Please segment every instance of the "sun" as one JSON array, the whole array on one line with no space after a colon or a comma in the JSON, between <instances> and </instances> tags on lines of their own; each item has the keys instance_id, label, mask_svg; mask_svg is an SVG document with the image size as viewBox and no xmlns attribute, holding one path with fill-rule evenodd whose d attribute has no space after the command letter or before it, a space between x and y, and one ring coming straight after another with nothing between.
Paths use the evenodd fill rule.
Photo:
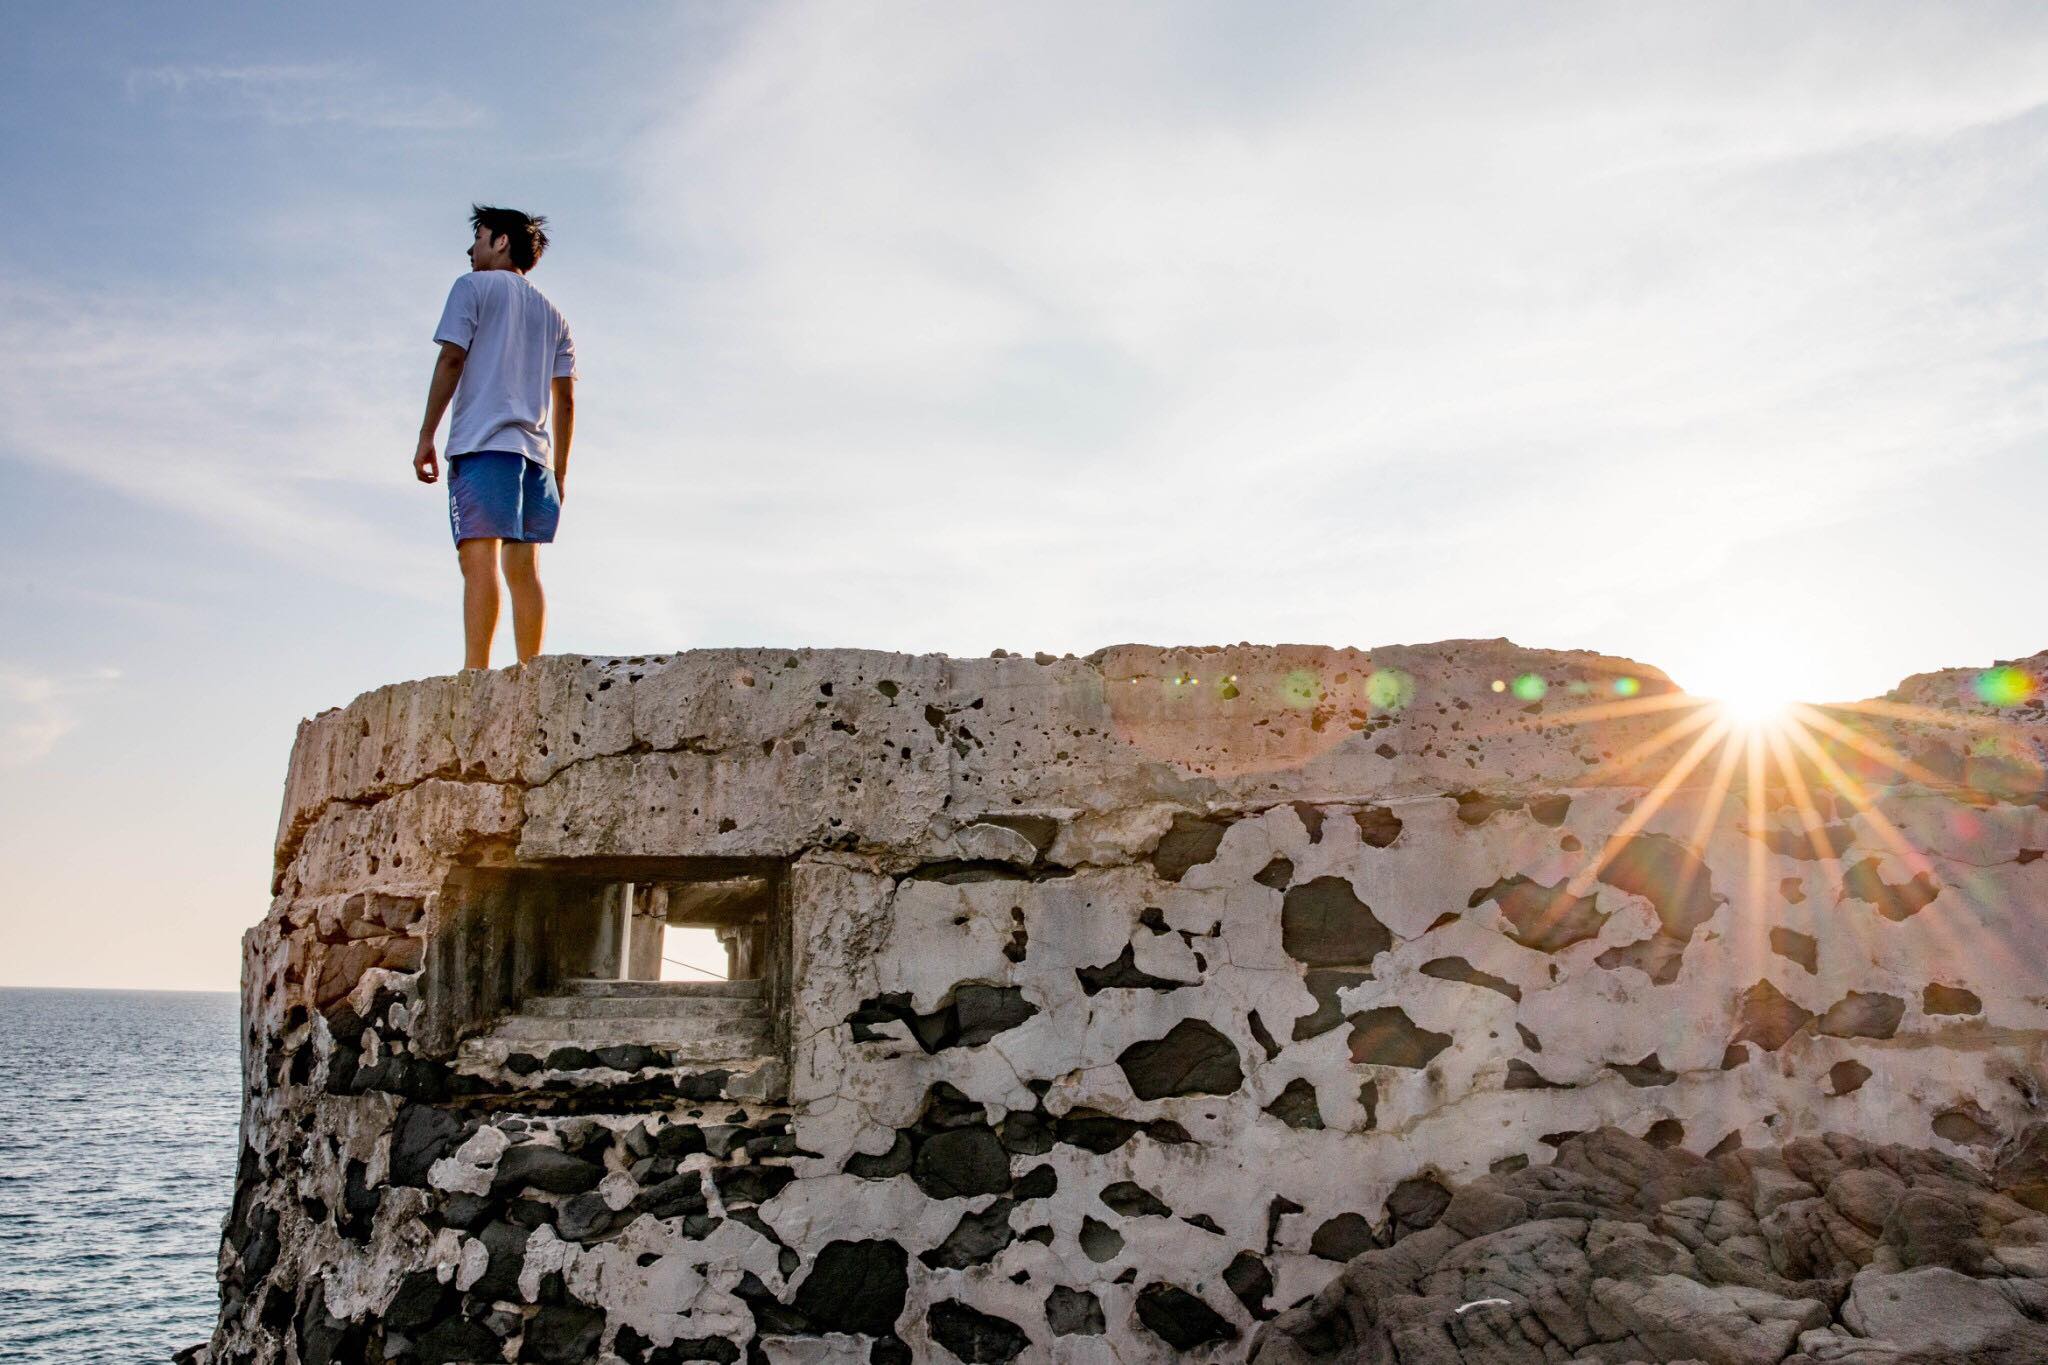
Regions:
<instances>
[{"instance_id":1,"label":"sun","mask_svg":"<svg viewBox=\"0 0 2048 1365\"><path fill-rule=\"evenodd\" d=\"M1783 728L1796 699L1782 690L1768 686L1769 679L1760 679L1754 684L1742 684L1718 690L1707 698L1720 712L1731 728L1742 731L1760 731Z\"/></svg>"}]
</instances>

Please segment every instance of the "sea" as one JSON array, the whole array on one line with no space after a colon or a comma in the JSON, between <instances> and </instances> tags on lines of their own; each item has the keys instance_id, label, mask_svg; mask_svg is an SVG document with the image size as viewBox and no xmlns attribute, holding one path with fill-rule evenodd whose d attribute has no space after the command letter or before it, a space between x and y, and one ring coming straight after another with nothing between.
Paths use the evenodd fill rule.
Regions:
<instances>
[{"instance_id":1,"label":"sea","mask_svg":"<svg viewBox=\"0 0 2048 1365\"><path fill-rule=\"evenodd\" d=\"M81 1362L168 1364L173 1352L209 1337L217 1304L215 1272L221 1227L233 1194L238 1120L238 1000L234 994L0 988L0 1361L76 1365Z\"/></svg>"}]
</instances>

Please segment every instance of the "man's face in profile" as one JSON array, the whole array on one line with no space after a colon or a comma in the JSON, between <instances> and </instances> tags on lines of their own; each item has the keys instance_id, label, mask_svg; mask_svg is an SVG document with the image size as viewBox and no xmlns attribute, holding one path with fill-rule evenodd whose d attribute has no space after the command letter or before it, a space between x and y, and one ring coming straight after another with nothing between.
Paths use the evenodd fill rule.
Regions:
<instances>
[{"instance_id":1,"label":"man's face in profile","mask_svg":"<svg viewBox=\"0 0 2048 1365\"><path fill-rule=\"evenodd\" d=\"M509 249L509 236L501 234L494 237L488 229L480 226L476 230L474 239L468 250L472 270L477 271L509 268L511 264Z\"/></svg>"}]
</instances>

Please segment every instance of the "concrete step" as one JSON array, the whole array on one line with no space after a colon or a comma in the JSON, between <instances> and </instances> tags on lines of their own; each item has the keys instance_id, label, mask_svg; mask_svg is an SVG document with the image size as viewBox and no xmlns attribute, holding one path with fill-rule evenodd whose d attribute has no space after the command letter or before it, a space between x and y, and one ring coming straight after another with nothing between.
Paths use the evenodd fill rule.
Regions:
<instances>
[{"instance_id":1,"label":"concrete step","mask_svg":"<svg viewBox=\"0 0 2048 1365\"><path fill-rule=\"evenodd\" d=\"M765 1024L768 1015L765 1003L755 997L722 995L667 996L637 994L624 996L582 995L551 995L530 997L521 1004L522 1014L555 1018L598 1019L699 1019L711 1024L727 1024L758 1020Z\"/></svg>"},{"instance_id":2,"label":"concrete step","mask_svg":"<svg viewBox=\"0 0 2048 1365\"><path fill-rule=\"evenodd\" d=\"M688 1048L687 1058L744 1056L769 1053L767 1019L760 1017L722 1022L691 1017L633 1018L598 1018L521 1014L502 1018L486 1037L515 1042L528 1051L544 1051L546 1046L571 1045L587 1048L634 1043L680 1051Z\"/></svg>"},{"instance_id":3,"label":"concrete step","mask_svg":"<svg viewBox=\"0 0 2048 1365\"><path fill-rule=\"evenodd\" d=\"M755 979L740 980L622 981L595 979L572 979L560 983L554 993L558 995L616 999L632 997L665 999L740 998L759 998L762 993L762 983Z\"/></svg>"}]
</instances>

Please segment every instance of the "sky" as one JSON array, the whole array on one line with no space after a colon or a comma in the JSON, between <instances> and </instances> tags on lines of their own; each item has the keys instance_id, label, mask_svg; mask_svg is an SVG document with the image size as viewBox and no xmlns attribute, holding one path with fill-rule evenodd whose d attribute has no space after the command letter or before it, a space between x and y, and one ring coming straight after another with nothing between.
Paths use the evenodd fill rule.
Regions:
<instances>
[{"instance_id":1,"label":"sky","mask_svg":"<svg viewBox=\"0 0 2048 1365\"><path fill-rule=\"evenodd\" d=\"M546 213L555 244L531 278L571 320L582 369L567 515L544 561L554 653L756 645L1085 652L1113 643L1305 642L1366 646L1480 636L1632 656L1709 695L1759 679L1810 701L1878 695L1907 673L2026 655L2048 645L2037 578L2048 474L2043 312L2048 215L2048 10L2032 5L1171 4L270 6L69 3L14 11L0 56L0 612L0 984L232 989L241 932L267 909L271 837L295 723L374 686L459 665L459 587L442 498L409 470L444 294L463 269L472 201Z\"/></svg>"}]
</instances>

